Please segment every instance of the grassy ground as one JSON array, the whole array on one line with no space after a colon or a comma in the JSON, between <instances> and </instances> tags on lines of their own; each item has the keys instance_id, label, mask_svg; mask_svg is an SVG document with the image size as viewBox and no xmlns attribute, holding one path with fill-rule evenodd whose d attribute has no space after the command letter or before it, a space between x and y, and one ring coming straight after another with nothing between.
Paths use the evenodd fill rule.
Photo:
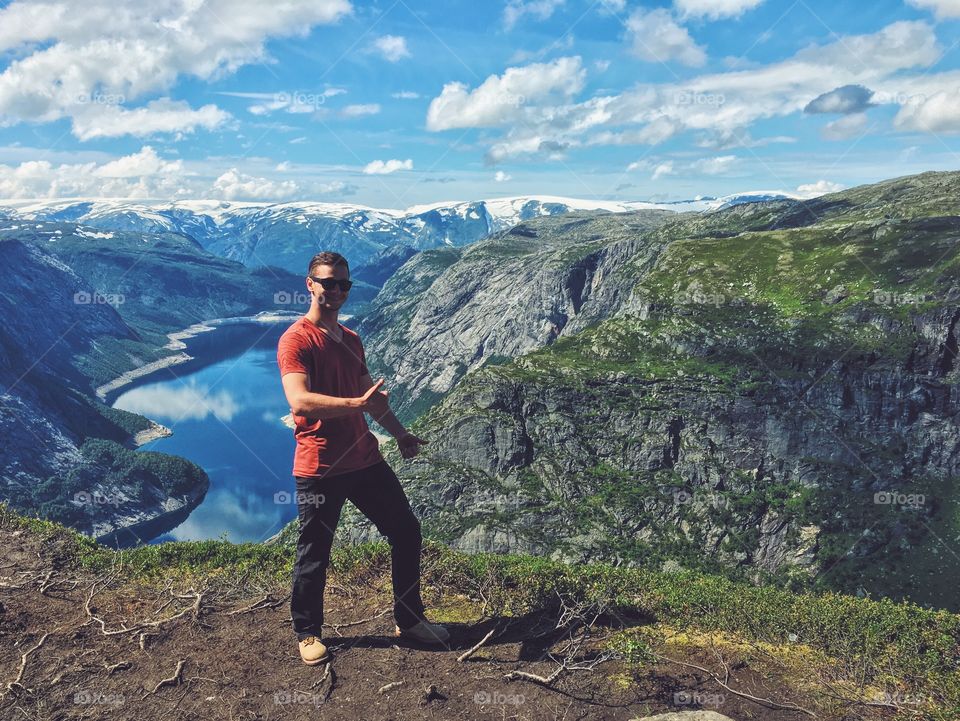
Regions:
<instances>
[{"instance_id":1,"label":"grassy ground","mask_svg":"<svg viewBox=\"0 0 960 721\"><path fill-rule=\"evenodd\" d=\"M960 616L911 606L830 594L817 596L739 585L718 578L688 573L664 574L599 565L570 566L531 557L462 554L428 543L423 560L424 595L431 618L452 628L450 645L436 649L410 647L390 637L389 549L385 543L336 547L328 585L325 639L334 654L330 667L305 667L298 659L288 614L292 548L288 545L235 544L219 541L168 543L115 552L61 526L21 516L0 505L0 528L5 548L0 570L0 715L6 718L91 718L104 711L112 718L307 718L322 705L325 718L632 718L672 710L708 708L737 719L951 719L960 711ZM490 638L465 661L456 660L492 632Z\"/></svg>"}]
</instances>

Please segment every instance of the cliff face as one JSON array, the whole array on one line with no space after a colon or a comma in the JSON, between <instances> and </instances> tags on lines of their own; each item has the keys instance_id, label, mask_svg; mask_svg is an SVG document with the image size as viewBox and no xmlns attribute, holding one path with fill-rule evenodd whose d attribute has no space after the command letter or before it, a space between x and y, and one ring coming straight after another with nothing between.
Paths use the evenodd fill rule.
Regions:
<instances>
[{"instance_id":1,"label":"cliff face","mask_svg":"<svg viewBox=\"0 0 960 721\"><path fill-rule=\"evenodd\" d=\"M959 569L955 553L960 539L957 355L960 288L957 266L960 231L960 173L935 173L859 188L806 203L782 202L747 205L613 236L609 223L629 216L598 218L556 233L556 244L569 237L572 254L550 271L539 262L517 306L474 308L481 284L469 279L499 272L497 261L461 272L462 257L445 268L410 307L408 324L366 341L396 363L402 380L415 393L447 381L436 369L464 363L459 383L412 426L429 443L413 461L393 459L428 533L464 550L550 554L568 559L693 566L751 577L769 577L797 587L825 587L906 597L954 608L960 604L951 580ZM427 334L423 318L439 318L437 306L452 310L455 321ZM477 369L490 347L515 358ZM478 254L517 234L523 227L469 249ZM372 533L354 513L348 521L358 539ZM436 333L449 334L452 361L439 361L442 342ZM581 238L602 237L603 247L584 254ZM514 344L507 344L492 330L510 325Z\"/></svg>"},{"instance_id":2,"label":"cliff face","mask_svg":"<svg viewBox=\"0 0 960 721\"><path fill-rule=\"evenodd\" d=\"M130 367L130 358L116 355L117 347L141 348L140 335L125 322L116 308L124 303L99 291L33 239L15 238L10 231L0 238L0 259L5 270L0 281L0 312L4 321L0 333L0 432L4 440L0 447L0 496L16 508L59 520L92 535L103 536L126 526L195 505L205 494L209 481L201 469L186 461L153 454L141 457L123 446L133 433L151 426L147 419L99 404L89 391L91 377L108 373L115 367Z\"/></svg>"},{"instance_id":3,"label":"cliff face","mask_svg":"<svg viewBox=\"0 0 960 721\"><path fill-rule=\"evenodd\" d=\"M622 266L628 257L641 267L657 256L659 244L637 249L637 236L677 215L668 211L644 211L636 213L598 216L576 213L530 221L466 248L426 250L406 263L390 278L356 328L364 339L372 374L386 376L397 416L409 420L452 389L465 374L486 364L501 362L547 345L609 315L625 301L624 289L638 270Z\"/></svg>"}]
</instances>

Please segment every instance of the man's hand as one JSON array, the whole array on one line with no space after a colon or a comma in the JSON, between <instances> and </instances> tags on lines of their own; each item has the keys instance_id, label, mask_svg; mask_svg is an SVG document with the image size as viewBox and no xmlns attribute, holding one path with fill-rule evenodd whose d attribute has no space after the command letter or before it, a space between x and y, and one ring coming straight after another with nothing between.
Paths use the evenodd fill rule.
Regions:
<instances>
[{"instance_id":1,"label":"man's hand","mask_svg":"<svg viewBox=\"0 0 960 721\"><path fill-rule=\"evenodd\" d=\"M378 419L390 410L388 400L388 392L379 390L385 381L381 378L372 385L360 399L360 410L370 414L373 418Z\"/></svg>"},{"instance_id":2,"label":"man's hand","mask_svg":"<svg viewBox=\"0 0 960 721\"><path fill-rule=\"evenodd\" d=\"M428 442L407 431L397 437L397 443L401 454L404 459L412 458L418 454L420 444L425 444Z\"/></svg>"}]
</instances>

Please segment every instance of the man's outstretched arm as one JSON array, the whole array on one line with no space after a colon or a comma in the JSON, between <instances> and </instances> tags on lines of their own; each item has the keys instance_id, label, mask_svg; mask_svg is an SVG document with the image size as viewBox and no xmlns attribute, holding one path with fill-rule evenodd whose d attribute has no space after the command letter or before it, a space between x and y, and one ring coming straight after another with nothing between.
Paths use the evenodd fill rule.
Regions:
<instances>
[{"instance_id":1,"label":"man's outstretched arm","mask_svg":"<svg viewBox=\"0 0 960 721\"><path fill-rule=\"evenodd\" d=\"M396 417L390 408L388 407L385 413L379 417L370 412L370 414L384 429L396 439L408 431ZM360 383L361 392L365 394L374 383L369 373L361 376Z\"/></svg>"},{"instance_id":2,"label":"man's outstretched arm","mask_svg":"<svg viewBox=\"0 0 960 721\"><path fill-rule=\"evenodd\" d=\"M371 404L367 394L357 398L329 396L308 391L307 374L295 372L288 372L282 376L282 383L285 394L293 414L309 418L320 419L333 418L357 413L370 412Z\"/></svg>"}]
</instances>

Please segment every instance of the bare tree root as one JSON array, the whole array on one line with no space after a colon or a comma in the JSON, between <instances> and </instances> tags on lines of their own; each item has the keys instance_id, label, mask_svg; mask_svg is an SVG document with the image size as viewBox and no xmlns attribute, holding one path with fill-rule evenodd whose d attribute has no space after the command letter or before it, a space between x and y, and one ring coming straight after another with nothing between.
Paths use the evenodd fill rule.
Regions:
<instances>
[{"instance_id":1,"label":"bare tree root","mask_svg":"<svg viewBox=\"0 0 960 721\"><path fill-rule=\"evenodd\" d=\"M245 607L228 612L226 615L237 615L267 608L275 608L290 598L290 593L278 600L273 600L273 594L267 593L263 598L256 602Z\"/></svg>"},{"instance_id":2,"label":"bare tree root","mask_svg":"<svg viewBox=\"0 0 960 721\"><path fill-rule=\"evenodd\" d=\"M322 627L331 628L337 635L341 635L339 629L361 625L381 617L392 611L392 607L389 607L370 617L350 622L339 624L330 624L324 623Z\"/></svg>"},{"instance_id":3,"label":"bare tree root","mask_svg":"<svg viewBox=\"0 0 960 721\"><path fill-rule=\"evenodd\" d=\"M163 624L177 619L191 613L195 619L199 619L201 604L206 591L196 592L191 588L189 593L185 595L170 593L174 597L159 609L164 610L174 599L187 600L193 600L192 604L170 617L154 621L143 621L131 627L123 626L118 629L107 629L106 622L95 614L91 606L100 578L92 584L83 608L91 620L99 624L102 635L108 636L132 633L148 628L157 628ZM141 648L143 648L143 634L141 634ZM110 577L103 581L105 586Z\"/></svg>"},{"instance_id":4,"label":"bare tree root","mask_svg":"<svg viewBox=\"0 0 960 721\"><path fill-rule=\"evenodd\" d=\"M8 682L5 688L0 691L0 701L15 689L23 690L32 693L32 691L21 684L29 656L43 645L52 632L46 632L35 645L22 654L17 675L12 681Z\"/></svg>"},{"instance_id":5,"label":"bare tree root","mask_svg":"<svg viewBox=\"0 0 960 721\"><path fill-rule=\"evenodd\" d=\"M480 641L457 658L457 662L463 662L469 658L489 640L500 631L501 624L497 623Z\"/></svg>"},{"instance_id":6,"label":"bare tree root","mask_svg":"<svg viewBox=\"0 0 960 721\"><path fill-rule=\"evenodd\" d=\"M141 700L152 694L154 694L161 688L165 686L179 684L181 680L181 675L185 664L185 660L179 660L174 673L171 677L160 680L151 691L145 694L141 698Z\"/></svg>"}]
</instances>

